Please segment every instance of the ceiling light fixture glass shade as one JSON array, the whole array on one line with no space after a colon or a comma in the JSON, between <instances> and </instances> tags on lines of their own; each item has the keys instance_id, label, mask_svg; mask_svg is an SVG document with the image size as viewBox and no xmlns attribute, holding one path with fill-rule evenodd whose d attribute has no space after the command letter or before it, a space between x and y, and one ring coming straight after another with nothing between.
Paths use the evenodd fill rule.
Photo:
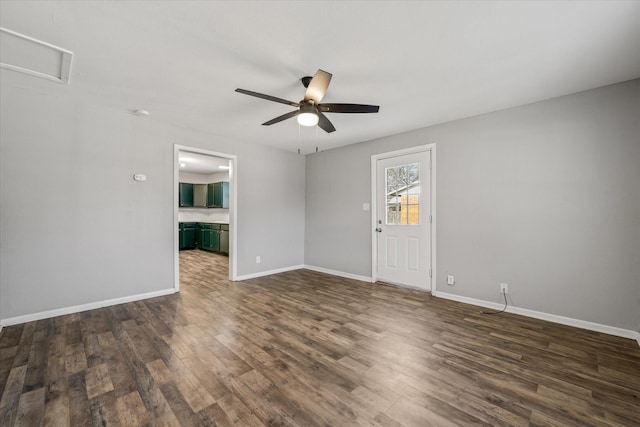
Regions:
<instances>
[{"instance_id":1,"label":"ceiling light fixture glass shade","mask_svg":"<svg viewBox=\"0 0 640 427\"><path fill-rule=\"evenodd\" d=\"M297 119L298 123L303 126L315 126L319 123L319 118L317 114L312 112L304 112L306 113L302 113L298 114Z\"/></svg>"},{"instance_id":2,"label":"ceiling light fixture glass shade","mask_svg":"<svg viewBox=\"0 0 640 427\"><path fill-rule=\"evenodd\" d=\"M309 102L301 105L299 114L297 116L297 120L300 125L305 126L315 126L319 123L319 118L317 110L313 102Z\"/></svg>"}]
</instances>

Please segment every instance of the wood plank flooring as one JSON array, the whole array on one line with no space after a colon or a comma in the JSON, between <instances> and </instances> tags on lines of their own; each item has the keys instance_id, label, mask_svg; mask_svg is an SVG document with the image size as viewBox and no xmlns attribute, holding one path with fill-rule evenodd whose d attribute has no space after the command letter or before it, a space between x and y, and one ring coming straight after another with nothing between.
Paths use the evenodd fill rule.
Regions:
<instances>
[{"instance_id":1,"label":"wood plank flooring","mask_svg":"<svg viewBox=\"0 0 640 427\"><path fill-rule=\"evenodd\" d=\"M487 316L477 307L431 297L425 293L378 284L372 284L301 270L235 283L227 281L227 258L201 251L183 251L180 255L182 293L9 327L0 336L0 425L5 426L117 426L384 426L515 425L571 426L575 425L638 426L640 418L640 350L634 341L507 314Z\"/></svg>"}]
</instances>

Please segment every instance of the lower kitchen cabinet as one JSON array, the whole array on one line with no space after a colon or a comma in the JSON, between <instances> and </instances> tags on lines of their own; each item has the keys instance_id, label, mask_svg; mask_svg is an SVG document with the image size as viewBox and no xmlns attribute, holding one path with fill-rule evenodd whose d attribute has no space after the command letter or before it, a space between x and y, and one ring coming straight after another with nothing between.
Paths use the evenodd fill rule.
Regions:
<instances>
[{"instance_id":1,"label":"lower kitchen cabinet","mask_svg":"<svg viewBox=\"0 0 640 427\"><path fill-rule=\"evenodd\" d=\"M197 223L198 244L198 248L206 250L210 250L211 242L211 224L203 223Z\"/></svg>"},{"instance_id":2,"label":"lower kitchen cabinet","mask_svg":"<svg viewBox=\"0 0 640 427\"><path fill-rule=\"evenodd\" d=\"M220 224L212 224L211 235L211 243L209 249L210 250L214 252L219 252L220 246Z\"/></svg>"},{"instance_id":3,"label":"lower kitchen cabinet","mask_svg":"<svg viewBox=\"0 0 640 427\"><path fill-rule=\"evenodd\" d=\"M181 250L198 248L204 250L229 255L229 224L209 223L181 222L179 225L179 249Z\"/></svg>"},{"instance_id":4,"label":"lower kitchen cabinet","mask_svg":"<svg viewBox=\"0 0 640 427\"><path fill-rule=\"evenodd\" d=\"M219 252L223 253L224 254L229 255L229 225L227 224L221 224L220 235L220 245Z\"/></svg>"},{"instance_id":5,"label":"lower kitchen cabinet","mask_svg":"<svg viewBox=\"0 0 640 427\"><path fill-rule=\"evenodd\" d=\"M223 253L228 255L229 249L228 238L229 228L229 224L209 223L197 223L197 230L198 240L197 244L200 249L214 252Z\"/></svg>"},{"instance_id":6,"label":"lower kitchen cabinet","mask_svg":"<svg viewBox=\"0 0 640 427\"><path fill-rule=\"evenodd\" d=\"M196 246L196 223L179 223L179 250L190 249L194 249Z\"/></svg>"}]
</instances>

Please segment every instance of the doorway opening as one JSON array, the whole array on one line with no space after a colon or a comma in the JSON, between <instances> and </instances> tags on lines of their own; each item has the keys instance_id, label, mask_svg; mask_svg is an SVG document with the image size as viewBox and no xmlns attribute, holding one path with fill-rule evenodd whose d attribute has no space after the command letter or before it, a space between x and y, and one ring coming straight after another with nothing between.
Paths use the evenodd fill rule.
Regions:
<instances>
[{"instance_id":1,"label":"doorway opening","mask_svg":"<svg viewBox=\"0 0 640 427\"><path fill-rule=\"evenodd\" d=\"M194 249L205 251L218 259L211 265L220 265L220 258L228 256L228 280L236 281L237 270L237 156L228 154L175 144L174 149L174 228L174 287L177 293L180 289L180 250Z\"/></svg>"},{"instance_id":2,"label":"doorway opening","mask_svg":"<svg viewBox=\"0 0 640 427\"><path fill-rule=\"evenodd\" d=\"M384 153L371 156L371 165L372 277L372 282L381 281L402 286L420 289L434 293L436 289L436 226L435 144L428 144L401 150Z\"/></svg>"}]
</instances>

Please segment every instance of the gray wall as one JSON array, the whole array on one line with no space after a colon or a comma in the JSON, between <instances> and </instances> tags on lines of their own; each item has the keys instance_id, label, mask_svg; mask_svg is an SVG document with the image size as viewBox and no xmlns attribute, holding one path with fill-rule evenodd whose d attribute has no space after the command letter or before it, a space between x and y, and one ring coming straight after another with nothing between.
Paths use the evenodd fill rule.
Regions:
<instances>
[{"instance_id":1,"label":"gray wall","mask_svg":"<svg viewBox=\"0 0 640 427\"><path fill-rule=\"evenodd\" d=\"M132 117L123 106L96 105L96 100L70 96L66 86L3 70L1 79L0 142L0 310L3 319L50 310L168 289L174 286L173 145L178 144L238 155L238 274L243 275L303 264L304 216L304 157L274 149L232 141L222 141L216 136L172 127L151 118ZM133 182L133 173L145 173L149 179L143 183ZM262 264L255 264L255 255L262 255Z\"/></svg>"},{"instance_id":2,"label":"gray wall","mask_svg":"<svg viewBox=\"0 0 640 427\"><path fill-rule=\"evenodd\" d=\"M371 276L370 213L362 211L361 204L370 200L370 155L428 143L437 143L437 290L480 300L500 302L499 283L507 281L512 304L519 307L631 330L640 328L640 79L628 82L419 130L307 156L305 264L365 276ZM456 286L446 286L446 273L456 275Z\"/></svg>"}]
</instances>

